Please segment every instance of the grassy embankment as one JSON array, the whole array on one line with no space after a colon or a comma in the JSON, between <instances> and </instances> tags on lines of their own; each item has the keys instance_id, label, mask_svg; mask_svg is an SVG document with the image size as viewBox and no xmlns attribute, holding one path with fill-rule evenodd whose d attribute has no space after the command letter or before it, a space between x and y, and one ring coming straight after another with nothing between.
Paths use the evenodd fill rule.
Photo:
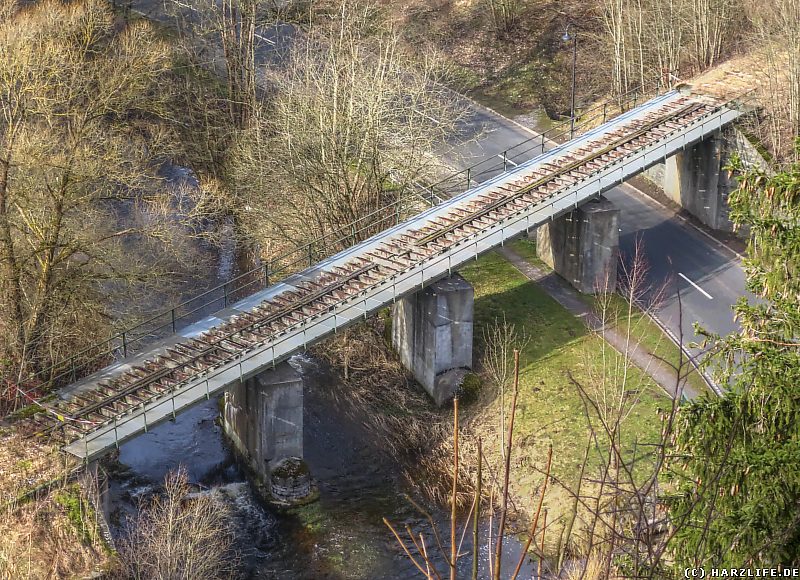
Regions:
<instances>
[{"instance_id":1,"label":"grassy embankment","mask_svg":"<svg viewBox=\"0 0 800 580\"><path fill-rule=\"evenodd\" d=\"M647 315L638 308L634 306L631 317L631 326L634 334L642 347L654 356L675 367L690 364L683 355L682 357L680 348ZM511 244L514 251L533 264L545 271L551 269L537 257L535 244L532 240L520 239ZM709 388L701 376L694 370L687 376L687 382L696 392L703 393L709 392ZM611 297L610 307L617 312L626 312L629 304L624 297L616 294ZM597 301L593 296L581 296L590 306L597 307ZM625 321L618 321L616 326L620 328Z\"/></svg>"},{"instance_id":2,"label":"grassy embankment","mask_svg":"<svg viewBox=\"0 0 800 580\"><path fill-rule=\"evenodd\" d=\"M3 428L0 432L0 496L4 504L0 508L0 578L28 579L67 578L87 577L96 571L108 570L112 565L111 553L100 532L99 516L94 510L92 498L95 493L95 483L88 476L70 484L64 477L74 464L57 447L38 442L15 433L12 428ZM50 484L39 494L32 497L28 494L46 482Z\"/></svg>"},{"instance_id":3,"label":"grassy embankment","mask_svg":"<svg viewBox=\"0 0 800 580\"><path fill-rule=\"evenodd\" d=\"M553 445L553 476L569 485L574 485L588 441L588 422L580 394L572 379L592 390L599 377L598 358L604 348L608 360L619 356L597 336L590 333L582 323L499 255L492 253L459 271L475 288L476 345L480 353L483 347L481 329L504 317L528 335L529 341L521 353L520 391L515 431L517 467L512 474L514 495L526 506L530 505L533 493L542 480L539 470L543 467L548 445ZM652 380L636 368L629 370L626 399L632 408L623 423L622 444L629 449L635 442L643 443L657 441L661 429L657 411L671 405L668 397ZM477 428L488 441L488 448L499 444L497 433L498 401L494 400L477 418ZM548 493L546 502L552 515L563 514L570 502L568 493L556 486ZM597 457L591 456L588 469L596 467Z\"/></svg>"},{"instance_id":4,"label":"grassy embankment","mask_svg":"<svg viewBox=\"0 0 800 580\"><path fill-rule=\"evenodd\" d=\"M659 409L669 409L672 400L640 369L628 367L624 393L620 393L621 356L599 337L589 332L584 324L495 252L489 254L459 271L475 287L475 363L480 372L483 349L483 329L504 317L530 338L521 353L521 375L511 482L513 505L523 517L532 515L534 493L541 482L548 446L553 444L553 477L574 490L589 438L589 422L598 428L596 413L587 413L575 380L595 399L621 397L626 414L621 431L622 446L629 452L635 444L656 443L660 434ZM441 502L447 502L452 448L451 416L447 410L435 409L419 388L405 386L412 381L378 335L364 329L340 336L316 349L340 373L342 388L336 390L348 409L371 429L389 452L408 466L408 474L427 494ZM500 398L485 377L479 403L463 406L461 458L464 476L474 478L475 443L481 436L488 459L497 477L500 471ZM556 483L548 490L545 504L555 525L554 539L572 512L571 492ZM594 476L602 460L603 444L590 455L586 476ZM348 378L344 378L343 368L345 359L350 366ZM468 506L471 494L467 486L463 503ZM642 474L647 467L646 460L636 464ZM504 398L508 410L510 395ZM605 380L605 390L597 386Z\"/></svg>"}]
</instances>

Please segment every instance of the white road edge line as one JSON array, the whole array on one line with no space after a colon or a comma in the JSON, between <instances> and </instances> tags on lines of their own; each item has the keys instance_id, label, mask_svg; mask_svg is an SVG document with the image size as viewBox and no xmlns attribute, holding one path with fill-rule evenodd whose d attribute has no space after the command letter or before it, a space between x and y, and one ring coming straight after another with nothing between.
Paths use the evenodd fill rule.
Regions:
<instances>
[{"instance_id":1,"label":"white road edge line","mask_svg":"<svg viewBox=\"0 0 800 580\"><path fill-rule=\"evenodd\" d=\"M426 114L411 106L411 110L425 118L426 118L431 121L435 124L437 125L441 125L441 121L438 120L429 115Z\"/></svg>"},{"instance_id":2,"label":"white road edge line","mask_svg":"<svg viewBox=\"0 0 800 580\"><path fill-rule=\"evenodd\" d=\"M199 11L193 6L185 4L177 0L172 0L173 3L185 8L187 8L195 12Z\"/></svg>"},{"instance_id":3,"label":"white road edge line","mask_svg":"<svg viewBox=\"0 0 800 580\"><path fill-rule=\"evenodd\" d=\"M686 218L644 192L629 183L625 182L617 186L621 189L625 189L669 213L673 217L677 218L683 222L685 226L704 236L713 242L716 247L733 255L741 260L746 259L743 255L719 240L700 227L690 221Z\"/></svg>"},{"instance_id":4,"label":"white road edge line","mask_svg":"<svg viewBox=\"0 0 800 580\"><path fill-rule=\"evenodd\" d=\"M697 290L701 293L706 297L713 300L713 296L712 296L704 290L697 284L691 280L686 276L682 273L679 272L678 275L693 286Z\"/></svg>"},{"instance_id":5,"label":"white road edge line","mask_svg":"<svg viewBox=\"0 0 800 580\"><path fill-rule=\"evenodd\" d=\"M510 159L506 157L505 157L501 154L497 154L497 158L498 157L502 159L506 162L510 164L514 167L518 167L519 165Z\"/></svg>"},{"instance_id":6,"label":"white road edge line","mask_svg":"<svg viewBox=\"0 0 800 580\"><path fill-rule=\"evenodd\" d=\"M273 46L275 46L276 42L257 33L253 35L260 40L264 41Z\"/></svg>"},{"instance_id":7,"label":"white road edge line","mask_svg":"<svg viewBox=\"0 0 800 580\"><path fill-rule=\"evenodd\" d=\"M199 12L198 9L191 5L183 3L178 0L170 0L175 4L184 8L186 8L194 12ZM257 33L253 35L260 40L264 41L271 45L275 46L276 42Z\"/></svg>"}]
</instances>

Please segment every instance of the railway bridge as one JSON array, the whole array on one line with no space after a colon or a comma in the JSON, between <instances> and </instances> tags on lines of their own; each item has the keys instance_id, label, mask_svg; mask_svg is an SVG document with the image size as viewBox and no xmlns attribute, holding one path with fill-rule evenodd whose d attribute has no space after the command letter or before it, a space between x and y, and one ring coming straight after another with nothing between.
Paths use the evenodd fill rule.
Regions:
<instances>
[{"instance_id":1,"label":"railway bridge","mask_svg":"<svg viewBox=\"0 0 800 580\"><path fill-rule=\"evenodd\" d=\"M132 349L130 333L105 351L107 366L61 389L56 402L41 403L44 410L30 419L37 433L59 438L64 450L89 462L202 399L226 391L225 429L256 470L266 471L283 457L302 456L302 379L283 361L330 335L389 306L394 305L393 339L403 361L439 403L451 396L462 371L472 365L472 289L455 274L462 264L539 227L540 244L557 270L583 291L598 281L615 279L604 275L615 262L618 233L614 211L602 198L603 192L641 172L716 135L744 113L739 101L725 101L684 90L672 90L629 110L567 142L459 194L435 204L330 257L318 261L309 253L308 267L273 284L275 275L266 267L254 293L229 294L227 284L223 308L190 325L181 327L173 310L166 334L137 349Z\"/></svg>"}]
</instances>

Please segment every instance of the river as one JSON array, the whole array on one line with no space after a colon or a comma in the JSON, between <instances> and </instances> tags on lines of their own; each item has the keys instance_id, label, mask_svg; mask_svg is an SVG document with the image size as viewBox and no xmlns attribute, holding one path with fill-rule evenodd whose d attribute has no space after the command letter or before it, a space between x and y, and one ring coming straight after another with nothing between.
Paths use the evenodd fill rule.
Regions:
<instances>
[{"instance_id":1,"label":"river","mask_svg":"<svg viewBox=\"0 0 800 580\"><path fill-rule=\"evenodd\" d=\"M127 517L135 513L139 501L156 492L168 472L183 466L191 483L203 488L222 487L232 512L236 550L241 560L240 577L258 579L393 579L420 578L420 573L402 552L381 519L385 517L402 528L408 523L417 533L423 531L433 546L429 523L406 501L404 494L415 496L415 491L402 475L402 466L381 447L381 443L330 392L335 375L317 361L300 354L291 361L304 377L304 455L321 494L316 502L289 510L278 510L259 501L224 438L218 422L219 408L217 399L199 403L176 417L120 446L118 461L124 469L115 469L110 483L111 531L117 537L124 532ZM227 245L217 252L216 266L196 275L198 288L224 280L245 265L235 258L235 249ZM467 532L462 545L464 556L459 562L459 577L468 577L471 566L471 531ZM513 536L504 543L506 568L517 562L522 546ZM449 514L439 507L427 505L444 537L449 535ZM173 168L165 168L171 181L193 180L192 176ZM481 578L487 577L488 547L481 547ZM522 576L530 578L536 568L526 561ZM440 572L446 569L443 557L435 557ZM482 537L486 538L488 522L482 523Z\"/></svg>"},{"instance_id":2,"label":"river","mask_svg":"<svg viewBox=\"0 0 800 580\"><path fill-rule=\"evenodd\" d=\"M218 405L215 399L197 405L188 411L121 446L118 461L128 468L125 476L117 476L111 481L112 533L121 534L126 514L132 514L138 499L156 490L168 471L183 465L191 482L205 488L226 486L234 518L237 551L242 558L242 578L299 579L393 579L419 578L420 574L401 552L382 520L384 516L396 524L410 524L413 530L429 532L429 525L402 495L415 493L401 475L401 466L381 448L362 424L354 420L328 392L332 374L314 360L299 355L291 361L304 375L304 456L320 489L320 500L305 506L285 511L271 508L257 499L227 445L217 421ZM460 577L468 577L471 564L471 540L469 531L461 550L469 555L460 560ZM516 563L521 547L516 538L508 538L505 561ZM447 516L441 508L429 506L443 534L448 535ZM483 570L487 562L485 546L481 558ZM439 570L445 570L444 560L438 556ZM530 577L533 567L527 566L526 577Z\"/></svg>"}]
</instances>

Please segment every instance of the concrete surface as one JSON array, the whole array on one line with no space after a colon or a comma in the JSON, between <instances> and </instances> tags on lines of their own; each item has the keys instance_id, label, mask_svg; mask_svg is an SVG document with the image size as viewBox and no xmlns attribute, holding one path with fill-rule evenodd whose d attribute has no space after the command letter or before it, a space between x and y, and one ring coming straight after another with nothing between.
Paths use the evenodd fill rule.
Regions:
<instances>
[{"instance_id":1,"label":"concrete surface","mask_svg":"<svg viewBox=\"0 0 800 580\"><path fill-rule=\"evenodd\" d=\"M620 210L611 202L602 196L585 204L579 208L537 228L537 252L540 258L556 272L582 293L610 292L616 288L617 266L619 250L619 228Z\"/></svg>"},{"instance_id":2,"label":"concrete surface","mask_svg":"<svg viewBox=\"0 0 800 580\"><path fill-rule=\"evenodd\" d=\"M223 428L237 450L255 472L266 480L271 470L281 461L290 457L303 458L303 380L301 375L285 361L272 370L267 370L251 378L233 384L224 396Z\"/></svg>"},{"instance_id":3,"label":"concrete surface","mask_svg":"<svg viewBox=\"0 0 800 580\"><path fill-rule=\"evenodd\" d=\"M736 188L736 184L725 169L734 153L739 156L746 165L766 168L766 162L741 131L733 127L727 127L714 135L644 172L644 176L661 188L667 197L686 210L704 224L714 230L729 232L733 231L733 225L729 218L728 195Z\"/></svg>"},{"instance_id":4,"label":"concrete surface","mask_svg":"<svg viewBox=\"0 0 800 580\"><path fill-rule=\"evenodd\" d=\"M472 368L474 291L471 285L457 274L428 286L423 290L399 300L393 307L392 342L406 368L410 370L418 381L433 398L437 405L441 405L453 397L464 373L454 372Z\"/></svg>"}]
</instances>

